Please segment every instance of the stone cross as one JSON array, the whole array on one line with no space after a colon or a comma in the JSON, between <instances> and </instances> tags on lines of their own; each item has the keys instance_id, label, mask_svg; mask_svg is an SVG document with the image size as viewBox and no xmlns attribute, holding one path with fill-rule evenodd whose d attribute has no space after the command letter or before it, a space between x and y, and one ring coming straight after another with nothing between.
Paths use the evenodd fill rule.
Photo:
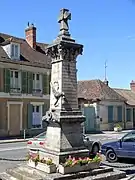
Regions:
<instances>
[{"instance_id":1,"label":"stone cross","mask_svg":"<svg viewBox=\"0 0 135 180\"><path fill-rule=\"evenodd\" d=\"M68 33L69 28L68 24L68 20L71 20L71 14L68 9L61 9L60 11L60 15L58 21L59 24L60 22L60 34L63 35L69 35L69 31Z\"/></svg>"}]
</instances>

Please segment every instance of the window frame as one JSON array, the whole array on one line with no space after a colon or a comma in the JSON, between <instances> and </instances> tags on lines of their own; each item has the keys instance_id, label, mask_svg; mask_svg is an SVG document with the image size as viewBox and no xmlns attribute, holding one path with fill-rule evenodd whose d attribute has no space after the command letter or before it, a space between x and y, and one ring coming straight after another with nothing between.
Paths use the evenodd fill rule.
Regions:
<instances>
[{"instance_id":1,"label":"window frame","mask_svg":"<svg viewBox=\"0 0 135 180\"><path fill-rule=\"evenodd\" d=\"M33 85L33 90L35 91L40 90L41 94L42 92L42 75L39 73L33 73L33 81L32 79ZM37 89L37 85L35 84L39 83L39 87Z\"/></svg>"},{"instance_id":2,"label":"window frame","mask_svg":"<svg viewBox=\"0 0 135 180\"><path fill-rule=\"evenodd\" d=\"M21 78L21 72L17 70L10 70L10 85L10 89L18 89L20 92L22 90L21 81L22 81ZM19 79L18 80L18 84L17 82L18 86L16 88L16 84L15 79ZM15 74L18 73L18 76L19 77L15 78ZM13 81L13 85L11 82L12 81ZM11 79L12 79L13 80L11 80Z\"/></svg>"},{"instance_id":3,"label":"window frame","mask_svg":"<svg viewBox=\"0 0 135 180\"><path fill-rule=\"evenodd\" d=\"M38 129L42 128L42 114L41 116L42 110L42 106L37 104L38 105L32 105L32 129ZM33 113L38 113L41 115L40 124L34 124L33 117ZM38 112L37 111L38 108Z\"/></svg>"},{"instance_id":4,"label":"window frame","mask_svg":"<svg viewBox=\"0 0 135 180\"><path fill-rule=\"evenodd\" d=\"M17 43L11 43L11 58L14 59L19 59L20 55L20 45Z\"/></svg>"}]
</instances>

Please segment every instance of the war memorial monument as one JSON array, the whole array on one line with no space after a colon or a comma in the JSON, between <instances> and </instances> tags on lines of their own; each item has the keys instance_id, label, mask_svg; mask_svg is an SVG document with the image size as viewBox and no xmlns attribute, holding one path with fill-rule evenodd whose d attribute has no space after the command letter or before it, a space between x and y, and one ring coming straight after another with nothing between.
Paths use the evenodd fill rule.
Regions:
<instances>
[{"instance_id":1,"label":"war memorial monument","mask_svg":"<svg viewBox=\"0 0 135 180\"><path fill-rule=\"evenodd\" d=\"M60 25L60 30L58 35L51 45L46 48L46 55L50 57L52 61L52 67L50 87L51 88L50 95L50 107L48 112L47 112L44 120L48 121L48 125L46 135L45 144L43 148L38 150L36 156L32 157L33 156L29 157L28 162L23 163L11 169L7 169L6 175L4 173L2 178L7 180L13 178L24 180L55 180L82 179L87 177L87 179L103 179L114 180L123 178L127 175L124 172L114 171L113 168L109 167L100 166L101 161L99 155L95 156L96 158L91 159L89 156L89 152L84 145L83 139L82 124L85 120L85 118L82 113L78 108L77 85L77 73L76 64L78 55L81 55L83 51L83 45L77 43L71 36L69 32L69 28L68 21L71 20L71 13L66 9L60 9L60 15L58 21Z\"/></svg>"}]
</instances>

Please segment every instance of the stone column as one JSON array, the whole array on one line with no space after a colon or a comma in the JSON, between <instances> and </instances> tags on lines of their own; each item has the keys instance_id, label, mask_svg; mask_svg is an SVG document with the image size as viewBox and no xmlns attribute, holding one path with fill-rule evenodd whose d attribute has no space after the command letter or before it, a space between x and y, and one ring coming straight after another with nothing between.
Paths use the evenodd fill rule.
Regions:
<instances>
[{"instance_id":1,"label":"stone column","mask_svg":"<svg viewBox=\"0 0 135 180\"><path fill-rule=\"evenodd\" d=\"M44 149L41 154L46 157L52 158L55 163L58 164L70 155L79 156L84 156L88 155L88 150L84 147L82 130L81 123L84 122L85 118L82 114L78 107L77 86L76 63L76 59L79 54L82 54L83 47L81 44L77 44L69 35L67 31L66 34L61 34L57 38L52 44L48 46L46 50L46 54L52 59L51 85L50 104L50 110L48 113L48 117L49 125L47 129L46 140L45 144ZM64 33L65 31L61 31ZM69 10L64 10L67 11Z\"/></svg>"}]
</instances>

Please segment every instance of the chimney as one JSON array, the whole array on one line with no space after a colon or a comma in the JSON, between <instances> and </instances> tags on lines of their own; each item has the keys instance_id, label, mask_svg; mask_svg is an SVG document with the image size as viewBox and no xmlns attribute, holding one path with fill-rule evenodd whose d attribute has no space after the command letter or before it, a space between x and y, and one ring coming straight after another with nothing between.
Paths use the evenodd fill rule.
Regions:
<instances>
[{"instance_id":1,"label":"chimney","mask_svg":"<svg viewBox=\"0 0 135 180\"><path fill-rule=\"evenodd\" d=\"M134 91L135 93L135 81L133 79L130 84L131 91Z\"/></svg>"},{"instance_id":2,"label":"chimney","mask_svg":"<svg viewBox=\"0 0 135 180\"><path fill-rule=\"evenodd\" d=\"M25 35L27 43L29 44L31 48L36 49L36 27L34 27L34 24L29 25L29 21L28 24L28 26L25 30Z\"/></svg>"}]
</instances>

